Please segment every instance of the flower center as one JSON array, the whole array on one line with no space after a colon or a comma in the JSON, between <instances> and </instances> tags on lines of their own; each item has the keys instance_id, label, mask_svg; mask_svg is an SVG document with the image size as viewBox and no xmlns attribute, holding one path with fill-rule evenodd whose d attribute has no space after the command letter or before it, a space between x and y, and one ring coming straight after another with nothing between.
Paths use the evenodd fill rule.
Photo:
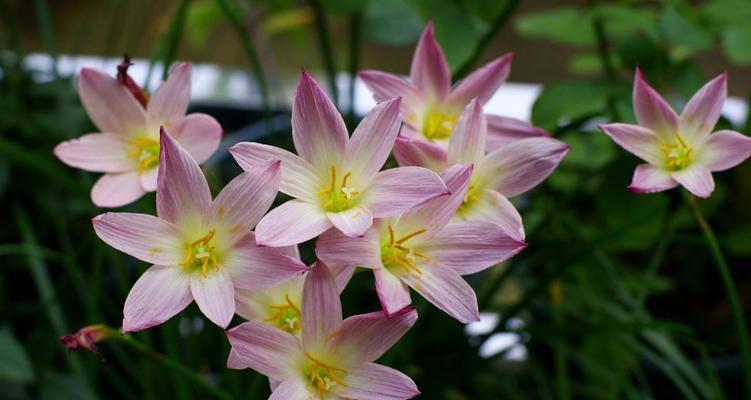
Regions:
<instances>
[{"instance_id":1,"label":"flower center","mask_svg":"<svg viewBox=\"0 0 751 400\"><path fill-rule=\"evenodd\" d=\"M453 129L458 120L458 116L453 114L449 114L438 112L429 112L425 117L423 123L423 133L426 138L431 141L449 138L452 134Z\"/></svg>"},{"instance_id":2,"label":"flower center","mask_svg":"<svg viewBox=\"0 0 751 400\"><path fill-rule=\"evenodd\" d=\"M127 142L131 149L128 153L127 157L134 160L137 164L140 173L157 166L159 162L159 154L160 146L159 142L144 135L139 135Z\"/></svg>"},{"instance_id":3,"label":"flower center","mask_svg":"<svg viewBox=\"0 0 751 400\"><path fill-rule=\"evenodd\" d=\"M397 239L391 224L388 227L388 241L381 246L381 259L384 267L388 269L395 268L399 268L408 273L422 274L420 267L416 264L417 259L421 259L428 262L431 259L426 255L409 247L406 243L411 239L420 235L427 231L423 228L407 234Z\"/></svg>"},{"instance_id":4,"label":"flower center","mask_svg":"<svg viewBox=\"0 0 751 400\"><path fill-rule=\"evenodd\" d=\"M209 268L219 269L219 264L217 260L215 245L214 247L211 243L217 230L211 229L206 235L187 245L186 246L186 256L180 264L184 269L200 270L205 278L208 274Z\"/></svg>"},{"instance_id":5,"label":"flower center","mask_svg":"<svg viewBox=\"0 0 751 400\"><path fill-rule=\"evenodd\" d=\"M309 384L318 392L319 398L323 399L325 394L333 388L338 385L345 387L349 386L342 380L343 376L347 371L344 369L335 367L324 363L310 355L307 351L304 353L310 364L310 369L306 376Z\"/></svg>"},{"instance_id":6,"label":"flower center","mask_svg":"<svg viewBox=\"0 0 751 400\"><path fill-rule=\"evenodd\" d=\"M332 164L330 178L330 185L320 190L317 194L321 201L325 210L332 212L338 212L349 209L356 204L357 198L360 193L353 186L348 186L352 173L347 171L339 182L337 179L337 172L336 167Z\"/></svg>"},{"instance_id":7,"label":"flower center","mask_svg":"<svg viewBox=\"0 0 751 400\"><path fill-rule=\"evenodd\" d=\"M685 168L690 164L693 153L693 149L685 142L679 133L675 133L676 142L674 143L664 144L660 149L666 158L666 165L668 169L675 171Z\"/></svg>"},{"instance_id":8,"label":"flower center","mask_svg":"<svg viewBox=\"0 0 751 400\"><path fill-rule=\"evenodd\" d=\"M300 325L301 311L292 301L288 295L285 295L286 304L270 305L271 315L263 320L269 322L274 326L294 335L299 331Z\"/></svg>"},{"instance_id":9,"label":"flower center","mask_svg":"<svg viewBox=\"0 0 751 400\"><path fill-rule=\"evenodd\" d=\"M458 208L457 211L462 217L466 218L466 214L471 207L478 201L480 200L480 191L478 187L474 185L469 185L467 192L462 202Z\"/></svg>"}]
</instances>

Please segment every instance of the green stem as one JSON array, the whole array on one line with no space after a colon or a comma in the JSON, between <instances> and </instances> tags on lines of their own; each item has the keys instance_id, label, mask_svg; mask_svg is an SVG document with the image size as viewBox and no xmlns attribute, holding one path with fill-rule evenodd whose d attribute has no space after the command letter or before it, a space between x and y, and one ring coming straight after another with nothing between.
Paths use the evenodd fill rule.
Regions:
<instances>
[{"instance_id":1,"label":"green stem","mask_svg":"<svg viewBox=\"0 0 751 400\"><path fill-rule=\"evenodd\" d=\"M166 80L169 73L169 67L174 62L181 35L184 27L188 9L190 4L190 0L182 0L179 5L168 32L165 38L165 45L163 57L163 63L162 80Z\"/></svg>"},{"instance_id":2,"label":"green stem","mask_svg":"<svg viewBox=\"0 0 751 400\"><path fill-rule=\"evenodd\" d=\"M350 17L349 28L349 78L349 99L348 122L351 128L354 128L355 121L356 117L355 112L355 87L360 58L361 27L362 23L362 16L359 12Z\"/></svg>"},{"instance_id":3,"label":"green stem","mask_svg":"<svg viewBox=\"0 0 751 400\"><path fill-rule=\"evenodd\" d=\"M597 0L590 0L590 10L593 14L592 21L592 25L595 35L597 51L601 61L605 74L606 81L611 84L617 81L617 76L610 49L610 45L603 21L593 10L597 4ZM621 120L618 110L616 106L614 96L608 95L606 102L608 112L613 121L617 121Z\"/></svg>"},{"instance_id":4,"label":"green stem","mask_svg":"<svg viewBox=\"0 0 751 400\"><path fill-rule=\"evenodd\" d=\"M697 223L702 231L717 268L719 272L728 297L734 319L742 356L744 375L744 380L746 387L746 398L751 400L751 346L749 346L749 336L746 322L735 287L731 273L718 241L713 231L701 212L695 197L687 192L683 191L684 197L689 204Z\"/></svg>"},{"instance_id":5,"label":"green stem","mask_svg":"<svg viewBox=\"0 0 751 400\"><path fill-rule=\"evenodd\" d=\"M49 56L53 59L53 72L55 77L59 77L57 69L57 49L55 39L55 34L48 2L45 0L34 0L33 4L36 16L36 20L42 35L42 40Z\"/></svg>"},{"instance_id":6,"label":"green stem","mask_svg":"<svg viewBox=\"0 0 751 400\"><path fill-rule=\"evenodd\" d=\"M323 57L323 61L330 87L330 89L334 104L339 107L339 99L336 81L336 69L332 46L328 30L328 24L326 15L321 5L319 0L311 0L311 4L315 17L316 32L318 36L320 48Z\"/></svg>"}]
</instances>

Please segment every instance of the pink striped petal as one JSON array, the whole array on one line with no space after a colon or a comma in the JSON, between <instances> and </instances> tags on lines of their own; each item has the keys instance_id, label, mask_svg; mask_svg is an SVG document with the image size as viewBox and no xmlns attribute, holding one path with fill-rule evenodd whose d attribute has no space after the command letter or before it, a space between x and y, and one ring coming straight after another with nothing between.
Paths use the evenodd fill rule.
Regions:
<instances>
[{"instance_id":1,"label":"pink striped petal","mask_svg":"<svg viewBox=\"0 0 751 400\"><path fill-rule=\"evenodd\" d=\"M300 260L283 254L280 249L274 248L257 246L252 235L247 235L244 239L237 243L225 260L223 265L228 271L236 288L248 289L269 287L287 280L306 271L308 267Z\"/></svg>"},{"instance_id":2,"label":"pink striped petal","mask_svg":"<svg viewBox=\"0 0 751 400\"><path fill-rule=\"evenodd\" d=\"M399 165L403 167L410 166L418 166L427 168L437 172L442 171L448 164L446 151L438 145L422 140L411 139L404 136L398 136L394 144L394 155ZM402 126L402 131L406 128Z\"/></svg>"},{"instance_id":3,"label":"pink striped petal","mask_svg":"<svg viewBox=\"0 0 751 400\"><path fill-rule=\"evenodd\" d=\"M673 179L670 172L664 169L647 164L641 164L636 167L631 184L627 187L631 192L639 194L652 193L663 191L674 188L678 185L678 182Z\"/></svg>"},{"instance_id":4,"label":"pink striped petal","mask_svg":"<svg viewBox=\"0 0 751 400\"><path fill-rule=\"evenodd\" d=\"M258 372L267 376L271 379L282 381L292 376L294 358L301 352L298 340L289 333L260 322L247 322L228 330L226 334L234 352L251 368Z\"/></svg>"},{"instance_id":5,"label":"pink striped petal","mask_svg":"<svg viewBox=\"0 0 751 400\"><path fill-rule=\"evenodd\" d=\"M626 150L653 165L664 165L665 155L660 151L661 143L660 138L652 130L636 125L617 123L612 124L602 125L600 127L606 134L612 138L614 142Z\"/></svg>"},{"instance_id":6,"label":"pink striped petal","mask_svg":"<svg viewBox=\"0 0 751 400\"><path fill-rule=\"evenodd\" d=\"M197 163L202 164L216 151L219 146L221 139L223 130L219 123L212 117L208 115L200 113L192 113L178 120L169 131L172 137L176 139L193 157Z\"/></svg>"},{"instance_id":7,"label":"pink striped petal","mask_svg":"<svg viewBox=\"0 0 751 400\"><path fill-rule=\"evenodd\" d=\"M448 148L448 160L449 164L472 164L481 160L485 153L487 130L487 126L485 116L479 99L475 98L467 106L462 113L453 131Z\"/></svg>"},{"instance_id":8,"label":"pink striped petal","mask_svg":"<svg viewBox=\"0 0 751 400\"><path fill-rule=\"evenodd\" d=\"M134 169L134 161L128 158L129 148L126 137L111 133L96 133L84 135L79 138L63 142L57 145L54 150L54 155L67 165L93 172L124 172Z\"/></svg>"},{"instance_id":9,"label":"pink striped petal","mask_svg":"<svg viewBox=\"0 0 751 400\"><path fill-rule=\"evenodd\" d=\"M633 106L639 125L650 129L663 138L672 138L674 134L679 128L679 118L670 105L645 81L641 71L637 69L634 83L633 94Z\"/></svg>"},{"instance_id":10,"label":"pink striped petal","mask_svg":"<svg viewBox=\"0 0 751 400\"><path fill-rule=\"evenodd\" d=\"M362 237L350 237L335 229L331 229L320 236L316 243L316 256L321 260L328 265L336 265L359 266L370 268L374 268L380 264L380 241L379 234L376 229L372 229Z\"/></svg>"},{"instance_id":11,"label":"pink striped petal","mask_svg":"<svg viewBox=\"0 0 751 400\"><path fill-rule=\"evenodd\" d=\"M470 74L456 86L448 97L447 101L463 108L471 99L476 98L483 104L487 102L496 92L501 85L506 81L511 69L512 54L508 53L496 59L477 69Z\"/></svg>"},{"instance_id":12,"label":"pink striped petal","mask_svg":"<svg viewBox=\"0 0 751 400\"><path fill-rule=\"evenodd\" d=\"M710 134L717 123L720 117L723 104L727 96L727 74L723 73L706 84L698 91L694 95L686 105L683 110L680 116L680 133L690 142L694 142L704 139Z\"/></svg>"},{"instance_id":13,"label":"pink striped petal","mask_svg":"<svg viewBox=\"0 0 751 400\"><path fill-rule=\"evenodd\" d=\"M373 270L375 279L375 285L378 297L385 313L390 316L394 315L411 304L411 299L409 289L399 278L384 268L376 268Z\"/></svg>"},{"instance_id":14,"label":"pink striped petal","mask_svg":"<svg viewBox=\"0 0 751 400\"><path fill-rule=\"evenodd\" d=\"M327 264L330 272L334 278L337 288L340 294L347 286L353 275L355 271L356 267L352 266L345 265Z\"/></svg>"},{"instance_id":15,"label":"pink striped petal","mask_svg":"<svg viewBox=\"0 0 751 400\"><path fill-rule=\"evenodd\" d=\"M160 136L160 163L157 186L157 212L159 217L174 223L179 226L183 223L199 219L208 214L212 199L208 184L202 171L190 154L162 129Z\"/></svg>"},{"instance_id":16,"label":"pink striped petal","mask_svg":"<svg viewBox=\"0 0 751 400\"><path fill-rule=\"evenodd\" d=\"M295 376L288 379L282 382L275 388L274 388L272 393L268 400L304 400L313 399L313 396L317 396L317 392L313 392L309 390L309 385L299 377Z\"/></svg>"},{"instance_id":17,"label":"pink striped petal","mask_svg":"<svg viewBox=\"0 0 751 400\"><path fill-rule=\"evenodd\" d=\"M517 141L496 150L486 156L475 173L479 173L482 178L488 180L488 187L495 189L506 197L510 198L526 192L537 185L549 176L568 152L570 148L565 143L551 138L530 138Z\"/></svg>"},{"instance_id":18,"label":"pink striped petal","mask_svg":"<svg viewBox=\"0 0 751 400\"><path fill-rule=\"evenodd\" d=\"M239 370L249 368L251 367L248 364L234 349L230 349L226 365L226 368Z\"/></svg>"},{"instance_id":19,"label":"pink striped petal","mask_svg":"<svg viewBox=\"0 0 751 400\"><path fill-rule=\"evenodd\" d=\"M178 63L173 67L168 76L166 81L160 85L149 100L147 106L148 113L160 121L170 121L174 122L186 115L190 99L191 89L191 74L192 68L189 63Z\"/></svg>"},{"instance_id":20,"label":"pink striped petal","mask_svg":"<svg viewBox=\"0 0 751 400\"><path fill-rule=\"evenodd\" d=\"M526 244L509 236L500 226L489 222L463 221L457 221L449 224L432 239L420 248L421 252L428 255L442 265L451 268L461 275L473 274L498 264L512 257L525 248Z\"/></svg>"},{"instance_id":21,"label":"pink striped petal","mask_svg":"<svg viewBox=\"0 0 751 400\"><path fill-rule=\"evenodd\" d=\"M420 392L414 382L406 375L392 368L373 363L369 363L349 370L346 378L347 386L337 392L342 397L362 400L408 399L418 396Z\"/></svg>"},{"instance_id":22,"label":"pink striped petal","mask_svg":"<svg viewBox=\"0 0 751 400\"><path fill-rule=\"evenodd\" d=\"M83 68L78 79L78 90L81 101L89 117L102 132L106 132L122 134L129 134L131 130L141 128L146 125L146 114L142 106L126 88L114 78L96 70Z\"/></svg>"},{"instance_id":23,"label":"pink striped petal","mask_svg":"<svg viewBox=\"0 0 751 400\"><path fill-rule=\"evenodd\" d=\"M450 194L439 176L426 168L416 167L400 167L379 172L373 179L370 186L363 195L363 205L369 208L375 218L382 218L401 214L426 203L440 196Z\"/></svg>"},{"instance_id":24,"label":"pink striped petal","mask_svg":"<svg viewBox=\"0 0 751 400\"><path fill-rule=\"evenodd\" d=\"M92 189L91 196L92 201L97 207L104 208L112 208L124 206L138 199L146 193L142 186L140 177L137 171L111 174L106 174L99 178Z\"/></svg>"},{"instance_id":25,"label":"pink striped petal","mask_svg":"<svg viewBox=\"0 0 751 400\"><path fill-rule=\"evenodd\" d=\"M432 22L428 22L422 33L415 50L412 62L410 75L412 83L422 96L436 100L443 99L449 94L451 82L450 70L443 52L434 35L434 30Z\"/></svg>"},{"instance_id":26,"label":"pink striped petal","mask_svg":"<svg viewBox=\"0 0 751 400\"><path fill-rule=\"evenodd\" d=\"M550 134L542 129L534 126L528 122L513 118L494 115L486 115L488 132L486 143L486 151L491 152L502 146L517 140L532 137L550 137Z\"/></svg>"},{"instance_id":27,"label":"pink striped petal","mask_svg":"<svg viewBox=\"0 0 751 400\"><path fill-rule=\"evenodd\" d=\"M139 331L163 323L181 311L193 300L190 290L190 278L180 266L164 266L154 265L147 270L137 281L130 291L124 305L124 317L122 327L122 333Z\"/></svg>"},{"instance_id":28,"label":"pink striped petal","mask_svg":"<svg viewBox=\"0 0 751 400\"><path fill-rule=\"evenodd\" d=\"M293 245L312 239L332 227L329 218L319 205L297 200L291 200L273 209L260 220L255 229L256 239L259 245L263 246L278 247Z\"/></svg>"},{"instance_id":29,"label":"pink striped petal","mask_svg":"<svg viewBox=\"0 0 751 400\"><path fill-rule=\"evenodd\" d=\"M710 136L701 154L702 164L711 171L721 171L729 169L739 164L751 156L751 138L742 134L737 132L724 130L716 132Z\"/></svg>"},{"instance_id":30,"label":"pink striped petal","mask_svg":"<svg viewBox=\"0 0 751 400\"><path fill-rule=\"evenodd\" d=\"M400 97L405 100L410 99L414 96L411 83L401 77L385 72L373 70L365 70L358 72L358 76L372 93L374 98L377 102L381 102Z\"/></svg>"},{"instance_id":31,"label":"pink striped petal","mask_svg":"<svg viewBox=\"0 0 751 400\"><path fill-rule=\"evenodd\" d=\"M196 272L191 275L190 280L190 290L199 308L204 315L215 324L223 328L228 326L235 312L234 289L232 278L229 272L221 268L217 270L210 270L206 276Z\"/></svg>"},{"instance_id":32,"label":"pink striped petal","mask_svg":"<svg viewBox=\"0 0 751 400\"><path fill-rule=\"evenodd\" d=\"M338 359L342 359L345 365L357 365L372 362L379 358L401 338L414 324L417 319L417 313L414 307L408 307L391 316L381 311L374 312L352 316L343 321L339 330L334 333L331 345Z\"/></svg>"},{"instance_id":33,"label":"pink striped petal","mask_svg":"<svg viewBox=\"0 0 751 400\"><path fill-rule=\"evenodd\" d=\"M346 152L348 137L347 129L341 116L327 95L311 75L303 71L295 94L292 112L292 127L294 144L298 154L316 167L328 170L331 165L338 165Z\"/></svg>"},{"instance_id":34,"label":"pink striped petal","mask_svg":"<svg viewBox=\"0 0 751 400\"><path fill-rule=\"evenodd\" d=\"M158 167L155 167L141 173L140 178L141 185L144 190L148 192L152 192L156 190L158 179Z\"/></svg>"},{"instance_id":35,"label":"pink striped petal","mask_svg":"<svg viewBox=\"0 0 751 400\"><path fill-rule=\"evenodd\" d=\"M153 216L145 214L127 213L105 213L93 218L92 221L95 232L104 242L113 247L136 258L153 264L166 265L178 265L182 259L184 251L180 238L180 233L175 226L168 222Z\"/></svg>"},{"instance_id":36,"label":"pink striped petal","mask_svg":"<svg viewBox=\"0 0 751 400\"><path fill-rule=\"evenodd\" d=\"M367 114L354 131L347 150L347 165L351 166L355 175L364 180L369 179L379 171L389 157L401 123L399 112L401 100L397 98L378 104Z\"/></svg>"},{"instance_id":37,"label":"pink striped petal","mask_svg":"<svg viewBox=\"0 0 751 400\"><path fill-rule=\"evenodd\" d=\"M696 196L704 198L708 198L714 190L714 181L711 172L706 167L699 165L694 165L679 171L671 172L671 177L679 183L690 192Z\"/></svg>"},{"instance_id":38,"label":"pink striped petal","mask_svg":"<svg viewBox=\"0 0 751 400\"><path fill-rule=\"evenodd\" d=\"M340 212L327 212L327 215L332 224L340 231L346 235L352 237L361 237L371 226L373 222L373 215L367 207L361 205L359 206L355 206Z\"/></svg>"},{"instance_id":39,"label":"pink striped petal","mask_svg":"<svg viewBox=\"0 0 751 400\"><path fill-rule=\"evenodd\" d=\"M324 263L317 261L310 272L308 272L304 285L302 299L302 337L303 347L307 350L315 349L325 344L329 336L340 328L342 321L342 311L338 291L333 278Z\"/></svg>"},{"instance_id":40,"label":"pink striped petal","mask_svg":"<svg viewBox=\"0 0 751 400\"><path fill-rule=\"evenodd\" d=\"M524 241L525 234L521 216L512 203L502 195L494 190L486 189L482 194L479 200L465 211L459 215L463 219L469 221L479 221L490 222L500 226L509 236L519 241Z\"/></svg>"}]
</instances>

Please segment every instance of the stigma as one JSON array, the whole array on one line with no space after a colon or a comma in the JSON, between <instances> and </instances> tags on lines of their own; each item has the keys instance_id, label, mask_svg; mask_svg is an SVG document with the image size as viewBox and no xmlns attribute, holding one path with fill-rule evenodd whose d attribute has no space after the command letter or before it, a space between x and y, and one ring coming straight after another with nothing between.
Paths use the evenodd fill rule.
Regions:
<instances>
[{"instance_id":1,"label":"stigma","mask_svg":"<svg viewBox=\"0 0 751 400\"><path fill-rule=\"evenodd\" d=\"M676 171L682 170L690 164L694 151L684 140L677 131L675 135L676 142L663 145L660 149L666 158L666 166L669 170Z\"/></svg>"},{"instance_id":2,"label":"stigma","mask_svg":"<svg viewBox=\"0 0 751 400\"><path fill-rule=\"evenodd\" d=\"M312 356L307 351L304 354L308 360L310 369L307 375L308 384L316 391L321 399L325 398L325 394L338 385L344 387L349 386L344 382L343 377L347 371L344 369L329 365Z\"/></svg>"},{"instance_id":3,"label":"stigma","mask_svg":"<svg viewBox=\"0 0 751 400\"><path fill-rule=\"evenodd\" d=\"M200 270L204 278L207 277L210 268L219 269L219 265L216 254L216 248L211 243L217 230L211 229L206 235L187 245L186 248L186 256L180 264L184 269L191 269Z\"/></svg>"},{"instance_id":4,"label":"stigma","mask_svg":"<svg viewBox=\"0 0 751 400\"><path fill-rule=\"evenodd\" d=\"M352 173L349 171L345 173L340 182L338 179L336 166L331 164L330 173L330 180L328 186L320 190L317 194L321 200L324 209L331 212L338 212L343 211L355 205L356 199L360 193L355 187L349 186Z\"/></svg>"},{"instance_id":5,"label":"stigma","mask_svg":"<svg viewBox=\"0 0 751 400\"><path fill-rule=\"evenodd\" d=\"M289 333L294 335L300 330L301 309L290 299L289 295L285 294L286 303L278 305L273 304L269 306L272 312L270 316L263 320L272 324L272 325Z\"/></svg>"},{"instance_id":6,"label":"stigma","mask_svg":"<svg viewBox=\"0 0 751 400\"><path fill-rule=\"evenodd\" d=\"M160 145L158 141L143 135L139 135L128 141L131 150L127 153L127 157L134 160L136 162L139 172L143 172L152 168L158 166Z\"/></svg>"},{"instance_id":7,"label":"stigma","mask_svg":"<svg viewBox=\"0 0 751 400\"><path fill-rule=\"evenodd\" d=\"M418 260L429 261L430 257L410 247L407 243L410 239L414 238L426 232L426 228L422 228L397 238L391 225L388 225L388 238L386 243L382 246L381 253L381 258L384 265L387 269L392 268L399 268L408 273L413 274L422 275L423 273L418 264Z\"/></svg>"}]
</instances>

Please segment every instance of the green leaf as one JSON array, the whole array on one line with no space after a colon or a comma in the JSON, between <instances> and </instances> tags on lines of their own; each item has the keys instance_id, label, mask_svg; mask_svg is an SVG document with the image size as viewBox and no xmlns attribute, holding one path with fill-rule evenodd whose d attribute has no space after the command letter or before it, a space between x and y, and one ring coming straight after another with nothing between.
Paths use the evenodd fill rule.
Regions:
<instances>
[{"instance_id":1,"label":"green leaf","mask_svg":"<svg viewBox=\"0 0 751 400\"><path fill-rule=\"evenodd\" d=\"M204 1L195 2L188 8L186 19L186 32L190 43L195 47L200 48L204 47L210 34L222 16L222 12L215 1L203 0Z\"/></svg>"},{"instance_id":2,"label":"green leaf","mask_svg":"<svg viewBox=\"0 0 751 400\"><path fill-rule=\"evenodd\" d=\"M600 58L597 54L591 53L584 53L580 54L577 54L572 57L569 63L569 69L573 72L580 74L589 74L596 73L602 70L602 62Z\"/></svg>"},{"instance_id":3,"label":"green leaf","mask_svg":"<svg viewBox=\"0 0 751 400\"><path fill-rule=\"evenodd\" d=\"M390 0L382 0L370 3L365 12L365 18L363 32L365 38L374 42L398 46L412 44L416 41L420 34L423 25L412 1Z\"/></svg>"},{"instance_id":4,"label":"green leaf","mask_svg":"<svg viewBox=\"0 0 751 400\"><path fill-rule=\"evenodd\" d=\"M701 50L707 50L713 48L713 42L711 34L703 27L685 15L672 8L668 8L660 15L659 25L662 32L669 41L679 46L679 50L689 52L693 52Z\"/></svg>"},{"instance_id":5,"label":"green leaf","mask_svg":"<svg viewBox=\"0 0 751 400\"><path fill-rule=\"evenodd\" d=\"M713 0L705 3L701 9L701 13L719 25L723 24L732 23L747 24L750 19L751 21L751 3L747 0Z\"/></svg>"},{"instance_id":6,"label":"green leaf","mask_svg":"<svg viewBox=\"0 0 751 400\"><path fill-rule=\"evenodd\" d=\"M15 383L31 383L34 379L34 374L31 363L26 351L22 345L9 330L5 329L0 331L0 381L9 381Z\"/></svg>"},{"instance_id":7,"label":"green leaf","mask_svg":"<svg viewBox=\"0 0 751 400\"><path fill-rule=\"evenodd\" d=\"M722 46L725 53L732 62L740 64L751 64L751 25L743 24L745 25L739 25L729 26L722 31Z\"/></svg>"},{"instance_id":8,"label":"green leaf","mask_svg":"<svg viewBox=\"0 0 751 400\"><path fill-rule=\"evenodd\" d=\"M514 26L516 30L521 34L528 37L546 39L566 44L577 46L592 46L596 42L589 14L580 8L572 7L562 7L560 8L519 16Z\"/></svg>"},{"instance_id":9,"label":"green leaf","mask_svg":"<svg viewBox=\"0 0 751 400\"><path fill-rule=\"evenodd\" d=\"M355 13L360 12L366 9L370 3L370 0L319 0L324 9L334 12L349 13Z\"/></svg>"},{"instance_id":10,"label":"green leaf","mask_svg":"<svg viewBox=\"0 0 751 400\"><path fill-rule=\"evenodd\" d=\"M433 21L435 26L435 34L446 56L449 65L453 71L470 57L474 49L474 45L478 39L478 33L468 10L462 6L462 3L449 0L418 0L418 8L422 16Z\"/></svg>"},{"instance_id":11,"label":"green leaf","mask_svg":"<svg viewBox=\"0 0 751 400\"><path fill-rule=\"evenodd\" d=\"M654 8L639 8L616 4L602 4L595 9L595 13L600 17L605 25L607 33L610 37L616 38L640 32L646 33L651 37L656 37L657 33L655 26L655 22L657 15Z\"/></svg>"},{"instance_id":12,"label":"green leaf","mask_svg":"<svg viewBox=\"0 0 751 400\"><path fill-rule=\"evenodd\" d=\"M605 107L608 91L607 87L601 83L591 82L573 82L556 84L545 87L542 93L535 103L532 110L532 122L536 125L552 131L560 122L566 122L600 112Z\"/></svg>"},{"instance_id":13,"label":"green leaf","mask_svg":"<svg viewBox=\"0 0 751 400\"><path fill-rule=\"evenodd\" d=\"M87 385L74 377L54 372L49 372L44 375L40 398L43 400L97 400L97 397Z\"/></svg>"}]
</instances>

